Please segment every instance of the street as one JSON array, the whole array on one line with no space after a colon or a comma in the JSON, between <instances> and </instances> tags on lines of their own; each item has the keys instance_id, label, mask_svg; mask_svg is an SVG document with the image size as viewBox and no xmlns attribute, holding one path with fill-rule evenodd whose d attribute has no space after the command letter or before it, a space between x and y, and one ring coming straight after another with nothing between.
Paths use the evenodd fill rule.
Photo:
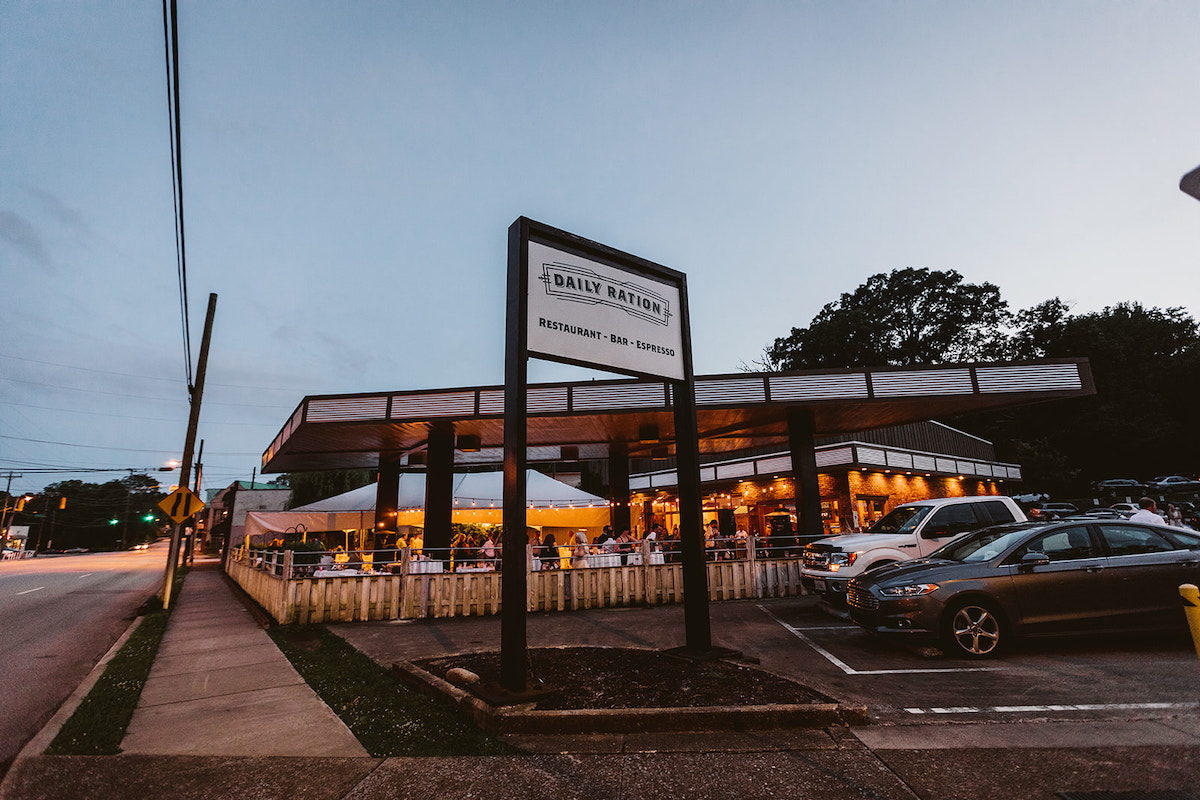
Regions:
<instances>
[{"instance_id":1,"label":"street","mask_svg":"<svg viewBox=\"0 0 1200 800\"><path fill-rule=\"evenodd\" d=\"M35 735L129 625L138 607L157 591L163 577L167 547L165 542L142 551L69 555L45 555L31 559L0 562L0 664L0 774L4 773L25 743Z\"/></svg>"}]
</instances>

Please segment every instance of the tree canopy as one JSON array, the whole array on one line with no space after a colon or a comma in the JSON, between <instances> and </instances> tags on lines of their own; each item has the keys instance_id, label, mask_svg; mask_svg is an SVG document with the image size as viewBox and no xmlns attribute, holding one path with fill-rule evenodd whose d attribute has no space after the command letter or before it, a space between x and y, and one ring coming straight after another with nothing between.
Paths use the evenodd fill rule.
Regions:
<instances>
[{"instance_id":1,"label":"tree canopy","mask_svg":"<svg viewBox=\"0 0 1200 800\"><path fill-rule=\"evenodd\" d=\"M15 524L31 526L29 547L61 549L80 547L92 550L112 550L156 539L166 518L156 506L166 496L160 489L158 481L144 474L133 473L121 479L98 484L73 480L50 483L16 515Z\"/></svg>"},{"instance_id":2,"label":"tree canopy","mask_svg":"<svg viewBox=\"0 0 1200 800\"><path fill-rule=\"evenodd\" d=\"M793 328L789 336L776 339L767 352L768 359L783 369L901 365L958 361L994 360L1005 355L1006 341L1003 330L1012 317L998 287L990 283L968 284L957 271L937 271L924 268L907 268L870 276L865 284L824 306L807 328Z\"/></svg>"},{"instance_id":3,"label":"tree canopy","mask_svg":"<svg viewBox=\"0 0 1200 800\"><path fill-rule=\"evenodd\" d=\"M953 424L994 441L999 459L1022 464L1028 486L1055 492L1081 491L1089 480L1194 472L1200 441L1200 416L1194 412L1200 381L1200 329L1183 308L1147 308L1136 302L1122 302L1098 312L1073 315L1068 303L1056 297L1013 314L995 284L966 284L959 272L908 268L871 276L864 284L823 307L807 328L793 328L789 336L776 339L752 364L777 369L792 369L930 364L1051 357L1088 357L1097 392L1093 397L1034 405L955 420Z\"/></svg>"},{"instance_id":4,"label":"tree canopy","mask_svg":"<svg viewBox=\"0 0 1200 800\"><path fill-rule=\"evenodd\" d=\"M1181 308L1146 308L1137 302L1121 303L1098 312L1072 316L1062 300L1055 298L1018 314L1012 349L1017 358L1087 356L1096 386L1096 395L1067 402L1050 403L970 418L964 422L978 433L994 440L1003 455L1024 465L1027 483L1062 491L1081 487L1086 481L1111 477L1149 477L1162 474L1194 472L1200 439L1200 423L1195 412L1197 392L1200 387L1200 332L1195 321Z\"/></svg>"}]
</instances>

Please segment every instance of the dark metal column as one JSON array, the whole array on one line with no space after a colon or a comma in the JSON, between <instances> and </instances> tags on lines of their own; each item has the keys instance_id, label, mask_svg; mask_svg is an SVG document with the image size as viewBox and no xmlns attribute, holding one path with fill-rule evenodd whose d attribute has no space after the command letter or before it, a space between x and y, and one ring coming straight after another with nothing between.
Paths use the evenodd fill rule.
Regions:
<instances>
[{"instance_id":1,"label":"dark metal column","mask_svg":"<svg viewBox=\"0 0 1200 800\"><path fill-rule=\"evenodd\" d=\"M618 535L623 531L632 529L631 510L629 504L630 499L629 476L629 462L627 445L623 443L611 443L609 450L609 482L610 486L609 497L612 502L610 520L612 527Z\"/></svg>"},{"instance_id":2,"label":"dark metal column","mask_svg":"<svg viewBox=\"0 0 1200 800\"><path fill-rule=\"evenodd\" d=\"M815 424L812 409L799 407L789 409L787 416L788 431L798 516L798 533L802 536L819 536L824 532L821 516L820 494L814 444Z\"/></svg>"},{"instance_id":3,"label":"dark metal column","mask_svg":"<svg viewBox=\"0 0 1200 800\"><path fill-rule=\"evenodd\" d=\"M378 477L375 508L375 521L374 525L376 534L393 533L397 530L398 483L400 472L400 455L381 452L378 465Z\"/></svg>"},{"instance_id":4,"label":"dark metal column","mask_svg":"<svg viewBox=\"0 0 1200 800\"><path fill-rule=\"evenodd\" d=\"M526 497L527 429L527 372L528 366L526 317L528 310L528 298L525 291L528 275L528 255L522 241L528 232L528 220L522 217L510 226L508 244L507 310L505 353L505 409L504 424L503 533L501 603L501 686L511 692L525 692L527 685L527 636L526 619L528 598L526 565L527 537Z\"/></svg>"},{"instance_id":5,"label":"dark metal column","mask_svg":"<svg viewBox=\"0 0 1200 800\"><path fill-rule=\"evenodd\" d=\"M680 545L683 576L686 650L697 655L712 651L707 575L704 550L702 506L699 471L698 425L696 415L694 381L691 371L691 362L688 356L685 366L686 374L685 380L672 382L672 400L674 409L680 524ZM685 338L685 349L689 339ZM685 327L685 337L689 335Z\"/></svg>"},{"instance_id":6,"label":"dark metal column","mask_svg":"<svg viewBox=\"0 0 1200 800\"><path fill-rule=\"evenodd\" d=\"M451 527L453 496L454 432L451 427L438 426L430 429L428 440L424 545L427 550L433 550L435 558L446 558L451 544Z\"/></svg>"}]
</instances>

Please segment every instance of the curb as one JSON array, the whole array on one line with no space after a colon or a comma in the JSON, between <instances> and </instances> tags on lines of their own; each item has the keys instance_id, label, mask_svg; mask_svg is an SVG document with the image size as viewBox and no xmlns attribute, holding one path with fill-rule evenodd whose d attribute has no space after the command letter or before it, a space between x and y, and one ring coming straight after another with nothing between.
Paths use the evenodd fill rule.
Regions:
<instances>
[{"instance_id":1,"label":"curb","mask_svg":"<svg viewBox=\"0 0 1200 800\"><path fill-rule=\"evenodd\" d=\"M706 732L820 728L839 725L861 725L869 723L867 707L830 703L672 708L554 710L537 710L533 703L497 707L409 662L393 663L392 675L412 688L434 698L447 702L482 729L495 734L568 734Z\"/></svg>"},{"instance_id":2,"label":"curb","mask_svg":"<svg viewBox=\"0 0 1200 800\"><path fill-rule=\"evenodd\" d=\"M0 799L7 796L9 780L16 772L23 761L41 754L48 748L65 723L74 713L98 681L109 664L144 620L146 616L138 615L118 638L69 697L64 702L38 733L24 746L14 759L0 784Z\"/></svg>"}]
</instances>

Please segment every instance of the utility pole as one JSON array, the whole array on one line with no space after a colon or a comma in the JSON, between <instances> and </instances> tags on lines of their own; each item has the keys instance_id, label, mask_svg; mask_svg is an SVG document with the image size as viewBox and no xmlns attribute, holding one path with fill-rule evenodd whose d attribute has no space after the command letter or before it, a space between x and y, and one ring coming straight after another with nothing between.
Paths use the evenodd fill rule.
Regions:
<instances>
[{"instance_id":1,"label":"utility pole","mask_svg":"<svg viewBox=\"0 0 1200 800\"><path fill-rule=\"evenodd\" d=\"M186 490L191 477L192 461L206 370L206 366L217 299L216 293L210 293L196 376L195 386L191 388L191 406L180 475L179 486ZM178 523L174 529L169 549L162 593L162 602L164 610L170 608L173 582L179 557L181 535L184 523Z\"/></svg>"},{"instance_id":2,"label":"utility pole","mask_svg":"<svg viewBox=\"0 0 1200 800\"><path fill-rule=\"evenodd\" d=\"M11 484L14 477L24 477L21 475L16 475L10 471L7 476L7 483L5 493L5 499L3 508L0 512L0 539L2 539L0 546L7 547L8 541L8 527L7 520L9 511L12 510L15 512L16 506L12 501L11 493Z\"/></svg>"},{"instance_id":3,"label":"utility pole","mask_svg":"<svg viewBox=\"0 0 1200 800\"><path fill-rule=\"evenodd\" d=\"M193 493L198 497L200 496L203 468L203 454L204 440L201 439L196 461L196 473ZM197 518L192 534L189 538L185 557L185 561L190 567L194 562L194 554L199 533L199 521Z\"/></svg>"}]
</instances>

